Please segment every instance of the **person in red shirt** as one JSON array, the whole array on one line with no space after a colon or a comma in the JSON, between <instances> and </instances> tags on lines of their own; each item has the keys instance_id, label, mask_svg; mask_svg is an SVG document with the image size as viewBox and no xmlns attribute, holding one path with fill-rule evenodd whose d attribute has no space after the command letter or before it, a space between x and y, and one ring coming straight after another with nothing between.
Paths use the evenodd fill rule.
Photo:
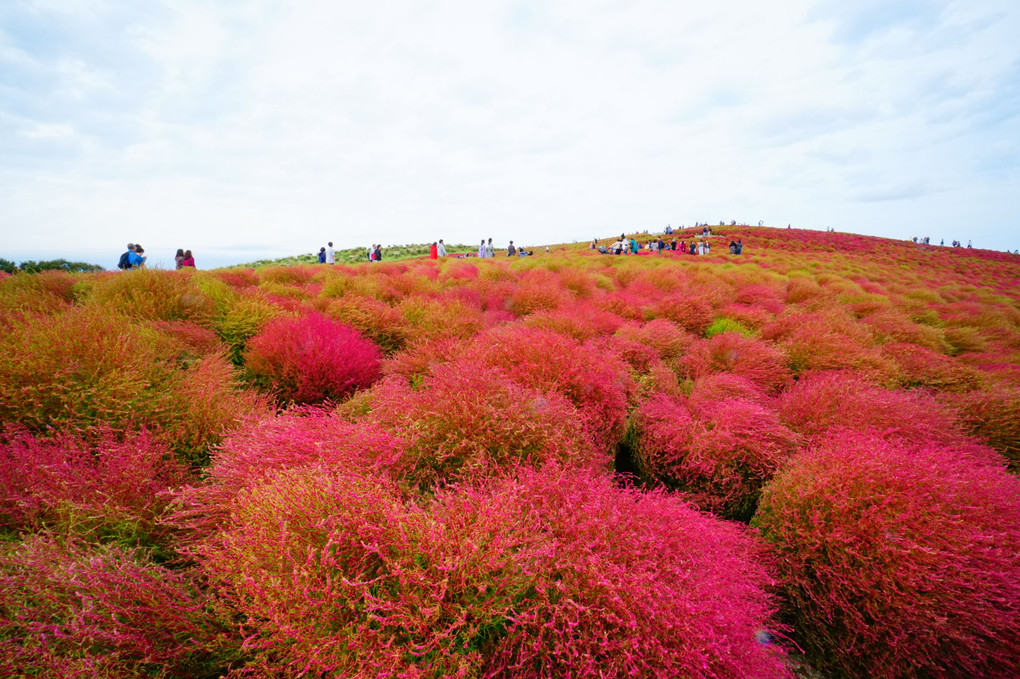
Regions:
<instances>
[{"instance_id":1,"label":"person in red shirt","mask_svg":"<svg viewBox=\"0 0 1020 679\"><path fill-rule=\"evenodd\" d=\"M436 242L433 242L430 247L429 258L433 260L438 259L438 246Z\"/></svg>"}]
</instances>

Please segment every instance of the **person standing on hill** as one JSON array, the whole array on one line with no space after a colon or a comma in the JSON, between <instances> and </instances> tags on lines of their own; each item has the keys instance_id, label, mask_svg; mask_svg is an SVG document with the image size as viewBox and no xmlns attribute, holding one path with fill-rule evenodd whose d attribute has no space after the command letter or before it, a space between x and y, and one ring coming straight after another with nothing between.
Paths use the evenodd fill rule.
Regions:
<instances>
[{"instance_id":1,"label":"person standing on hill","mask_svg":"<svg viewBox=\"0 0 1020 679\"><path fill-rule=\"evenodd\" d=\"M492 238L490 237L486 245L486 256L489 258L494 258L495 254L494 247L492 242Z\"/></svg>"},{"instance_id":2,"label":"person standing on hill","mask_svg":"<svg viewBox=\"0 0 1020 679\"><path fill-rule=\"evenodd\" d=\"M486 243L484 238L483 238L479 247L477 256L480 258L486 258Z\"/></svg>"},{"instance_id":3,"label":"person standing on hill","mask_svg":"<svg viewBox=\"0 0 1020 679\"><path fill-rule=\"evenodd\" d=\"M332 242L328 242L326 252L326 263L331 265L335 265L335 251Z\"/></svg>"},{"instance_id":4,"label":"person standing on hill","mask_svg":"<svg viewBox=\"0 0 1020 679\"><path fill-rule=\"evenodd\" d=\"M511 240L508 247L507 252L507 257L513 257L516 253L516 249L514 245L512 240Z\"/></svg>"},{"instance_id":5,"label":"person standing on hill","mask_svg":"<svg viewBox=\"0 0 1020 679\"><path fill-rule=\"evenodd\" d=\"M443 239L439 239L438 244L437 253L438 251L438 257L446 257L447 253Z\"/></svg>"},{"instance_id":6,"label":"person standing on hill","mask_svg":"<svg viewBox=\"0 0 1020 679\"><path fill-rule=\"evenodd\" d=\"M182 261L182 268L188 267L192 268L196 268L195 262L191 249L184 251L184 257Z\"/></svg>"},{"instance_id":7,"label":"person standing on hill","mask_svg":"<svg viewBox=\"0 0 1020 679\"><path fill-rule=\"evenodd\" d=\"M321 247L319 252L317 256L317 260L319 264L325 264L326 260L326 251L325 247Z\"/></svg>"},{"instance_id":8,"label":"person standing on hill","mask_svg":"<svg viewBox=\"0 0 1020 679\"><path fill-rule=\"evenodd\" d=\"M132 268L144 268L146 260L144 253L144 248L139 244L135 244L134 250L129 253L129 262Z\"/></svg>"},{"instance_id":9,"label":"person standing on hill","mask_svg":"<svg viewBox=\"0 0 1020 679\"><path fill-rule=\"evenodd\" d=\"M176 269L179 270L182 268L182 263L185 257L184 250L179 248L176 253L175 258Z\"/></svg>"},{"instance_id":10,"label":"person standing on hill","mask_svg":"<svg viewBox=\"0 0 1020 679\"><path fill-rule=\"evenodd\" d=\"M131 257L135 250L135 243L128 243L126 252L121 255L117 266L119 269L126 270L132 268Z\"/></svg>"},{"instance_id":11,"label":"person standing on hill","mask_svg":"<svg viewBox=\"0 0 1020 679\"><path fill-rule=\"evenodd\" d=\"M438 259L438 246L437 242L433 242L430 247L429 255L429 259L434 260Z\"/></svg>"}]
</instances>

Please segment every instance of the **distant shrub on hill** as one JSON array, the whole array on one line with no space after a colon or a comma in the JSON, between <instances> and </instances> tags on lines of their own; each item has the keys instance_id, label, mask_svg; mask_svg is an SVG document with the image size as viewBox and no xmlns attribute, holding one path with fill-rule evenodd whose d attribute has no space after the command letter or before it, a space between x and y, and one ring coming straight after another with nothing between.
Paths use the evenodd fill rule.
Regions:
<instances>
[{"instance_id":1,"label":"distant shrub on hill","mask_svg":"<svg viewBox=\"0 0 1020 679\"><path fill-rule=\"evenodd\" d=\"M843 430L819 446L795 457L765 488L754 523L778 555L785 618L794 626L796 642L806 650L809 663L820 671L848 677L1005 677L1020 674L1020 518L1020 482L1003 471L993 453L979 446L957 444L950 447L923 441L888 440L870 433Z\"/></svg>"},{"instance_id":2,"label":"distant shrub on hill","mask_svg":"<svg viewBox=\"0 0 1020 679\"><path fill-rule=\"evenodd\" d=\"M31 274L49 271L61 271L69 273L97 272L105 270L103 266L82 262L73 262L62 259L37 261L31 260L26 260L17 265L11 261L0 258L0 271L11 273L21 272Z\"/></svg>"},{"instance_id":3,"label":"distant shrub on hill","mask_svg":"<svg viewBox=\"0 0 1020 679\"><path fill-rule=\"evenodd\" d=\"M536 676L789 677L779 650L756 640L770 628L769 572L760 563L760 546L738 528L699 514L668 495L617 488L608 478L567 471L528 472L490 486L450 488L417 505L405 503L385 481L313 468L288 471L238 497L223 536L203 555L203 564L249 621L247 667L266 674L331 673L352 677L401 676Z\"/></svg>"},{"instance_id":4,"label":"distant shrub on hill","mask_svg":"<svg viewBox=\"0 0 1020 679\"><path fill-rule=\"evenodd\" d=\"M260 386L272 390L282 402L317 403L327 399L340 400L360 388L367 387L380 376L380 353L377 346L364 338L353 328L318 314L311 314L300 318L279 318L268 321L259 333L248 342L244 357L245 366Z\"/></svg>"}]
</instances>

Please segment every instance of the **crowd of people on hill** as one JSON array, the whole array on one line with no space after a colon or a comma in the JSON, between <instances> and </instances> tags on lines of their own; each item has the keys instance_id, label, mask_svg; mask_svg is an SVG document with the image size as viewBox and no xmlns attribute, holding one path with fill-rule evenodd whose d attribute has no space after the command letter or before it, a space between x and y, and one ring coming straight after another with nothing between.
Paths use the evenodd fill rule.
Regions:
<instances>
[{"instance_id":1,"label":"crowd of people on hill","mask_svg":"<svg viewBox=\"0 0 1020 679\"><path fill-rule=\"evenodd\" d=\"M140 244L132 243L127 243L127 249L120 257L117 266L118 269L125 270L146 268L147 257L143 248ZM183 268L195 268L196 266L192 251L188 249L179 248L176 253L175 258L176 269L179 270Z\"/></svg>"},{"instance_id":2,"label":"crowd of people on hill","mask_svg":"<svg viewBox=\"0 0 1020 679\"><path fill-rule=\"evenodd\" d=\"M711 227L704 227L702 232L703 238L697 240L692 238L689 243L682 239L678 241L675 237L668 241L661 236L655 237L649 240L639 240L635 237L627 238L625 234L621 234L619 238L608 245L600 244L598 239L593 239L588 248L603 254L638 254L642 249L657 254L664 252L678 252L682 254L699 255L711 254L711 243L708 238L711 234ZM735 255L741 255L743 246L741 237L731 241L729 245L729 253Z\"/></svg>"}]
</instances>

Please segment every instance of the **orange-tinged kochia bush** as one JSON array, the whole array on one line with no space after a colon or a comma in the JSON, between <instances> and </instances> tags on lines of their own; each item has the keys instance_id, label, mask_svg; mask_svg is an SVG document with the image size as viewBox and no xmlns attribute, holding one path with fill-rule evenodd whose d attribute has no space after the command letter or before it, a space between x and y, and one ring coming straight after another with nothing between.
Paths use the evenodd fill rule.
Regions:
<instances>
[{"instance_id":1,"label":"orange-tinged kochia bush","mask_svg":"<svg viewBox=\"0 0 1020 679\"><path fill-rule=\"evenodd\" d=\"M24 319L0 337L0 422L24 424L36 432L71 422L77 428L99 423L122 428L146 427L184 456L200 461L208 445L218 441L223 428L231 425L237 417L259 409L258 397L234 389L234 374L223 357L213 354L194 362L186 361L178 341L161 332L105 310L76 308L59 315Z\"/></svg>"},{"instance_id":2,"label":"orange-tinged kochia bush","mask_svg":"<svg viewBox=\"0 0 1020 679\"><path fill-rule=\"evenodd\" d=\"M380 353L378 347L363 337L353 328L318 314L310 314L299 318L278 318L267 323L259 334L249 341L245 354L245 365L260 385L272 389L283 402L294 401L300 403L316 403L327 399L340 400L358 389L368 386L380 376Z\"/></svg>"},{"instance_id":3,"label":"orange-tinged kochia bush","mask_svg":"<svg viewBox=\"0 0 1020 679\"><path fill-rule=\"evenodd\" d=\"M610 463L608 455L595 450L586 431L578 425L579 414L569 401L558 393L520 386L495 369L457 361L439 373L424 378L419 389L413 389L400 377L386 378L369 391L343 406L343 410L361 421L375 423L406 441L408 450L391 472L423 487L457 481L503 475L518 464L538 466L553 461L590 466Z\"/></svg>"},{"instance_id":4,"label":"orange-tinged kochia bush","mask_svg":"<svg viewBox=\"0 0 1020 679\"><path fill-rule=\"evenodd\" d=\"M661 395L650 398L638 408L633 417L631 434L636 462L642 476L662 482L667 488L678 490L704 510L715 512L732 519L748 521L753 513L762 487L783 461L793 453L798 441L797 436L781 424L775 413L751 401L740 399L729 399L713 402L700 401L696 409L688 401Z\"/></svg>"},{"instance_id":5,"label":"orange-tinged kochia bush","mask_svg":"<svg viewBox=\"0 0 1020 679\"><path fill-rule=\"evenodd\" d=\"M890 441L870 433L844 430L820 447L800 454L766 486L754 522L779 556L780 582L786 600L785 614L810 663L820 671L846 677L1007 677L1020 675L1020 481L1005 472L993 452L976 445L943 446L926 442Z\"/></svg>"},{"instance_id":6,"label":"orange-tinged kochia bush","mask_svg":"<svg viewBox=\"0 0 1020 679\"><path fill-rule=\"evenodd\" d=\"M518 476L488 486L447 488L419 505L407 503L383 480L312 468L284 472L272 482L245 490L232 505L231 523L201 557L204 567L249 621L248 668L266 675L550 677L652 676L661 677L789 677L778 648L758 642L770 629L769 572L761 564L761 545L740 528L700 514L669 495L617 488L608 477L550 467L543 471L521 470Z\"/></svg>"},{"instance_id":7,"label":"orange-tinged kochia bush","mask_svg":"<svg viewBox=\"0 0 1020 679\"><path fill-rule=\"evenodd\" d=\"M97 275L91 282L91 293L88 297L88 302L114 311L122 315L135 318L166 321L187 320L203 324L210 322L214 312L213 300L201 290L189 274L155 269L140 269L131 271Z\"/></svg>"},{"instance_id":8,"label":"orange-tinged kochia bush","mask_svg":"<svg viewBox=\"0 0 1020 679\"><path fill-rule=\"evenodd\" d=\"M0 549L0 654L0 666L9 672L5 676L30 677L98 677L124 679L142 676L189 677L221 676L238 653L241 639L226 619L212 614L206 600L181 573L148 562L143 551L91 545L78 541L61 541L45 534Z\"/></svg>"}]
</instances>

